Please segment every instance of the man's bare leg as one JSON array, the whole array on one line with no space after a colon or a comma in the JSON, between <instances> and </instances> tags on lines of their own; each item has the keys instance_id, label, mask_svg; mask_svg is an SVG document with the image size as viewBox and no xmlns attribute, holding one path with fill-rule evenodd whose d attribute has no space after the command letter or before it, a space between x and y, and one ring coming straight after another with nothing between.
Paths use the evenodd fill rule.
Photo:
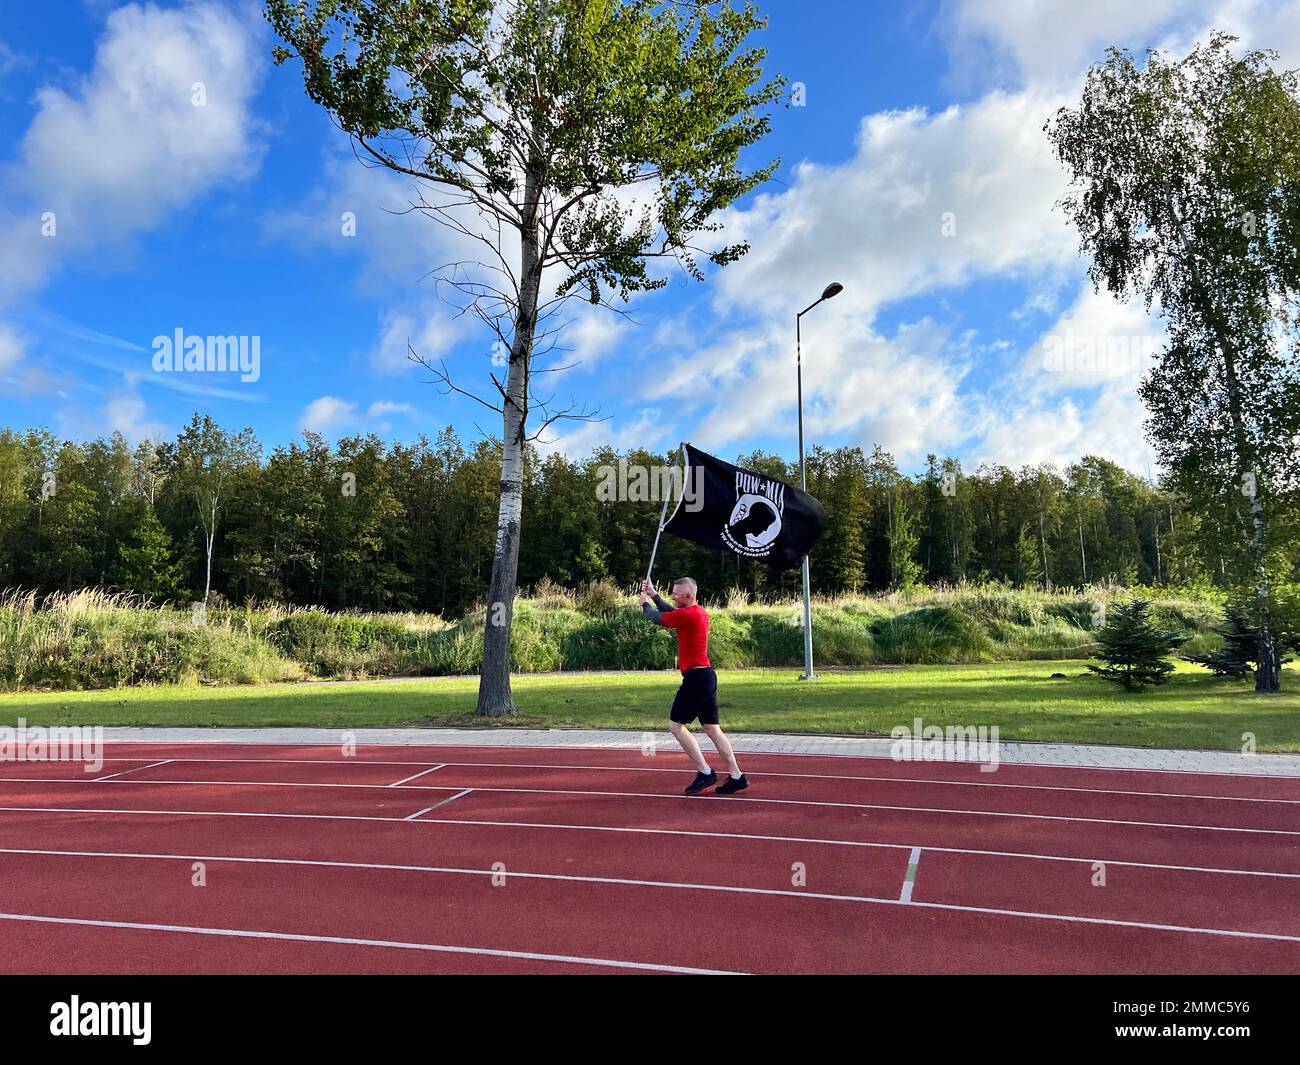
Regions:
<instances>
[{"instance_id":1,"label":"man's bare leg","mask_svg":"<svg viewBox=\"0 0 1300 1065\"><path fill-rule=\"evenodd\" d=\"M670 720L669 727L673 735L701 773L708 774L712 771L697 741L689 729L684 725L678 722Z\"/></svg>"},{"instance_id":2,"label":"man's bare leg","mask_svg":"<svg viewBox=\"0 0 1300 1065\"><path fill-rule=\"evenodd\" d=\"M737 762L732 745L720 726L716 724L706 724L702 726L718 752L727 761L730 774L734 777L739 778L742 774Z\"/></svg>"}]
</instances>

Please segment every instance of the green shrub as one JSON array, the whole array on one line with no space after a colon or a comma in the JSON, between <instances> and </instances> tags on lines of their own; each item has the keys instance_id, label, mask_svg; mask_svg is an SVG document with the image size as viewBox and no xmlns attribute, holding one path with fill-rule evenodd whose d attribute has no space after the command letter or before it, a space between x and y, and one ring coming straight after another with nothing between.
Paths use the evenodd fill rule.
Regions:
<instances>
[{"instance_id":1,"label":"green shrub","mask_svg":"<svg viewBox=\"0 0 1300 1065\"><path fill-rule=\"evenodd\" d=\"M486 612L481 606L454 622L429 614L341 613L268 604L233 607L214 600L203 626L194 624L190 611L91 590L42 599L18 592L0 596L0 686L8 688L97 688L156 683L234 683L391 675L470 675L480 668ZM815 662L820 666L860 666L875 663L979 662L992 659L1087 658L1098 650L1093 605L1115 599L1115 589L1066 590L1048 593L996 584L817 599L813 605ZM675 634L646 623L641 611L609 581L593 582L576 595L544 580L533 597L515 601L511 667L517 672L670 669L675 659ZM751 603L738 593L727 596L733 606L711 606L710 656L721 668L802 667L804 657L801 602ZM1152 605L1152 614L1192 635L1183 651L1195 655L1218 645L1212 627L1220 615L1215 598L1168 592Z\"/></svg>"},{"instance_id":2,"label":"green shrub","mask_svg":"<svg viewBox=\"0 0 1300 1065\"><path fill-rule=\"evenodd\" d=\"M609 579L587 583L578 592L576 605L580 611L587 614L596 614L611 611L626 601L627 597L622 594L617 586Z\"/></svg>"},{"instance_id":3,"label":"green shrub","mask_svg":"<svg viewBox=\"0 0 1300 1065\"><path fill-rule=\"evenodd\" d=\"M882 662L902 663L978 662L993 656L995 643L972 615L956 606L923 606L873 625L878 660Z\"/></svg>"}]
</instances>

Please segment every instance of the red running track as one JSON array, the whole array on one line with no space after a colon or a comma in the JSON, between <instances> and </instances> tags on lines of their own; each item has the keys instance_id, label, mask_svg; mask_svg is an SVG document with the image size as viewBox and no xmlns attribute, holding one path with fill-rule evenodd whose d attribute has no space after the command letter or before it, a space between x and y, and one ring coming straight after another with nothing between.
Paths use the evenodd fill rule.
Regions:
<instances>
[{"instance_id":1,"label":"red running track","mask_svg":"<svg viewBox=\"0 0 1300 1065\"><path fill-rule=\"evenodd\" d=\"M8 973L675 973L1300 973L1300 779L1003 765L991 774L973 765L785 755L746 755L753 787L743 795L684 797L691 770L682 755L601 749L363 746L344 758L339 748L200 744L117 744L95 775L72 763L0 763L0 971Z\"/></svg>"}]
</instances>

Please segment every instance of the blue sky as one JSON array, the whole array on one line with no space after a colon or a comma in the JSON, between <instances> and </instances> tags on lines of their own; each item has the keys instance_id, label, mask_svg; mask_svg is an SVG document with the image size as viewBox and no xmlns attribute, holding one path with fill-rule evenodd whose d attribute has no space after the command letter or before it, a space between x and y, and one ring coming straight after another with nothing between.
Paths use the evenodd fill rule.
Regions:
<instances>
[{"instance_id":1,"label":"blue sky","mask_svg":"<svg viewBox=\"0 0 1300 1065\"><path fill-rule=\"evenodd\" d=\"M885 445L912 471L932 452L1016 466L1101 453L1142 474L1152 468L1135 387L1162 335L1158 320L1089 289L1073 232L1052 205L1066 187L1040 127L1056 107L1076 100L1083 73L1109 43L1183 51L1218 27L1282 53L1282 66L1300 66L1300 3L1271 0L1092 0L929 0L912 4L857 0L763 0L770 69L804 86L804 106L777 110L772 134L750 158L782 158L776 179L726 214L727 229L752 243L752 254L699 284L676 273L665 291L634 301L630 322L584 305L563 342L582 363L556 378L555 393L600 408L610 421L556 427L547 445L577 455L600 443L666 448L684 438L728 456L758 448L795 453L793 315L835 279L846 291L804 320L808 439L826 445ZM449 239L425 218L390 214L411 199L406 180L362 167L318 107L304 97L297 67L271 65L272 38L256 4L232 2L123 4L99 0L49 0L12 9L0 31L0 426L44 426L65 437L172 435L198 409L231 426L252 425L272 447L310 426L332 438L364 430L403 441L452 423L469 441L500 424L467 399L442 395L404 356L407 340L448 367L467 388L486 385L491 337L452 315L423 276L450 255ZM155 372L152 339L182 329L188 335L256 335L262 347L258 380ZM340 236L341 212L356 214L357 236ZM195 108L189 90L199 80L207 98Z\"/></svg>"}]
</instances>

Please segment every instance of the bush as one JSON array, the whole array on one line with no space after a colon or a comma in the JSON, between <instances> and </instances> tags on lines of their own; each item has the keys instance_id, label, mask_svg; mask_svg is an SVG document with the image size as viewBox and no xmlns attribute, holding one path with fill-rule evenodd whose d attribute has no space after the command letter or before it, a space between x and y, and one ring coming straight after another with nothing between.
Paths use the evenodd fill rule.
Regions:
<instances>
[{"instance_id":1,"label":"bush","mask_svg":"<svg viewBox=\"0 0 1300 1065\"><path fill-rule=\"evenodd\" d=\"M954 606L942 605L923 607L900 614L872 626L878 661L900 663L978 662L990 657L994 648L994 642L971 614Z\"/></svg>"},{"instance_id":2,"label":"bush","mask_svg":"<svg viewBox=\"0 0 1300 1065\"><path fill-rule=\"evenodd\" d=\"M537 584L528 598L541 609L547 610L554 609L572 609L575 605L575 598L574 593L555 582L549 577L544 577Z\"/></svg>"},{"instance_id":3,"label":"bush","mask_svg":"<svg viewBox=\"0 0 1300 1065\"><path fill-rule=\"evenodd\" d=\"M235 607L213 602L204 625L195 625L188 610L89 590L41 599L27 592L0 595L0 686L11 688L98 688L151 683L191 683L200 679L225 683L399 675L469 675L479 671L487 612L481 607L453 622L431 614L344 613L263 604ZM966 586L816 599L813 605L815 662L820 666L859 666L877 663L934 663L1036 658L1087 658L1098 649L1092 604L1107 601L1111 589L1046 593L998 585ZM576 595L543 580L532 597L516 600L511 667L516 671L669 669L674 662L675 635L646 623L640 610L609 581L592 582ZM727 607L711 607L711 656L720 668L803 666L802 603L753 603L733 590ZM1219 613L1217 601L1169 593L1151 608L1154 616L1185 618L1192 637L1183 652L1207 653L1218 645L1211 628Z\"/></svg>"},{"instance_id":4,"label":"bush","mask_svg":"<svg viewBox=\"0 0 1300 1065\"><path fill-rule=\"evenodd\" d=\"M597 614L612 611L627 599L611 580L603 579L583 585L577 596L577 608L585 614Z\"/></svg>"}]
</instances>

